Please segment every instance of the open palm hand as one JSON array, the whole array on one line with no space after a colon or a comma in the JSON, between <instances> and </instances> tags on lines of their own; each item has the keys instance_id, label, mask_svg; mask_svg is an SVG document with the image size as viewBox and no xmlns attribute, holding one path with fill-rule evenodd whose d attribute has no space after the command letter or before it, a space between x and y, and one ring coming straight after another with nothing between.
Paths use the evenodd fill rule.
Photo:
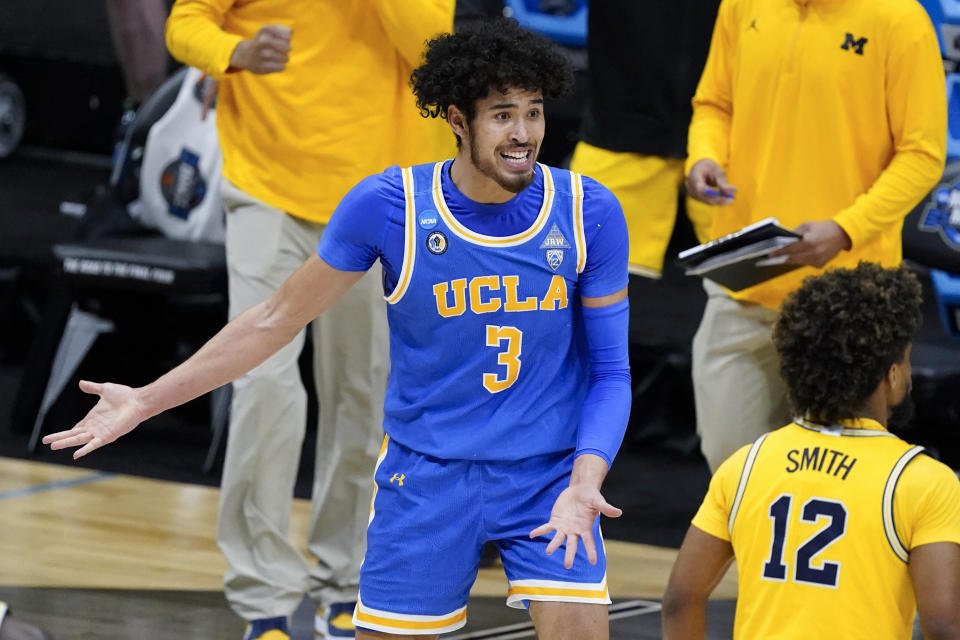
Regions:
<instances>
[{"instance_id":1,"label":"open palm hand","mask_svg":"<svg viewBox=\"0 0 960 640\"><path fill-rule=\"evenodd\" d=\"M127 386L110 383L96 383L81 380L80 387L82 391L100 396L99 401L72 429L51 434L44 437L42 442L54 450L72 447L82 447L73 453L73 458L77 459L133 430L146 417L135 390Z\"/></svg>"},{"instance_id":2,"label":"open palm hand","mask_svg":"<svg viewBox=\"0 0 960 640\"><path fill-rule=\"evenodd\" d=\"M593 526L598 513L611 517L619 517L623 511L607 503L598 489L585 485L571 485L560 494L554 504L549 521L529 532L531 539L555 531L553 538L546 548L546 552L549 556L565 542L564 566L568 569L572 567L578 546L578 541L582 539L588 560L592 564L596 564L597 560L596 546L593 535Z\"/></svg>"}]
</instances>

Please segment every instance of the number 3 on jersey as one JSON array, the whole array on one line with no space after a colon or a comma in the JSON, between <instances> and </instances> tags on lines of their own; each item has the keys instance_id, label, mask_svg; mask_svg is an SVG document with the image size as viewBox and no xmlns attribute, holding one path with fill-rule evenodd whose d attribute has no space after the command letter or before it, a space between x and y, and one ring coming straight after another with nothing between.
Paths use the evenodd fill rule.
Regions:
<instances>
[{"instance_id":1,"label":"number 3 on jersey","mask_svg":"<svg viewBox=\"0 0 960 640\"><path fill-rule=\"evenodd\" d=\"M486 346L500 348L502 342L506 341L506 348L498 353L497 363L506 367L506 374L504 378L500 378L496 373L483 373L483 386L491 393L496 393L508 388L516 382L521 364L520 358L522 347L522 331L515 327L506 326L486 325Z\"/></svg>"},{"instance_id":2,"label":"number 3 on jersey","mask_svg":"<svg viewBox=\"0 0 960 640\"><path fill-rule=\"evenodd\" d=\"M822 518L828 519L826 525L796 548L793 578L795 582L821 586L837 587L841 563L822 561L819 566L814 566L812 561L818 554L844 535L846 531L847 511L842 502L818 498L811 498L802 505L800 517L801 522L815 524ZM786 580L788 568L785 559L785 545L790 519L793 496L789 494L783 494L770 504L768 515L772 522L771 550L769 559L764 563L762 575L764 579L782 582Z\"/></svg>"}]
</instances>

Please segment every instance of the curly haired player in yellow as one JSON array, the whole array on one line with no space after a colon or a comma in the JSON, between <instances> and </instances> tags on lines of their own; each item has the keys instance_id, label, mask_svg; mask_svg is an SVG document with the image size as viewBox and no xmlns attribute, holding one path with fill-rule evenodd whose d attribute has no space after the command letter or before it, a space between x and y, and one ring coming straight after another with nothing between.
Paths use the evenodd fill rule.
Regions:
<instances>
[{"instance_id":1,"label":"curly haired player in yellow","mask_svg":"<svg viewBox=\"0 0 960 640\"><path fill-rule=\"evenodd\" d=\"M949 468L886 430L909 408L911 339L920 322L920 283L907 269L885 269L874 263L862 263L854 269L837 269L809 279L785 301L772 335L796 418L793 423L758 438L721 464L682 545L663 600L664 639L673 640L705 638L706 599L733 559L737 561L739 591L733 638L857 638L909 640L917 609L926 639L960 639L960 482Z\"/></svg>"}]
</instances>

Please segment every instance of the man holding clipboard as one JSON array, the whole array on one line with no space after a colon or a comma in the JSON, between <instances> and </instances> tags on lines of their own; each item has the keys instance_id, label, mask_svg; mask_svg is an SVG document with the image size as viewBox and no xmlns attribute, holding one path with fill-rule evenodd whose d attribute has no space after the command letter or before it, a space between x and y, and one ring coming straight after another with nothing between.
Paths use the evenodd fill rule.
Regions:
<instances>
[{"instance_id":1,"label":"man holding clipboard","mask_svg":"<svg viewBox=\"0 0 960 640\"><path fill-rule=\"evenodd\" d=\"M776 276L735 292L705 280L709 300L693 344L693 374L698 424L703 452L712 469L742 445L791 419L770 333L780 302L808 276L834 266L853 267L864 259L890 266L900 263L902 219L940 179L945 159L946 105L943 70L936 34L924 9L914 0L725 0L720 6L707 62L696 93L688 144L687 187L690 197L717 206L711 236L718 239L771 216L800 236L799 240L770 252L769 257L782 257L785 268Z\"/></svg>"}]
</instances>

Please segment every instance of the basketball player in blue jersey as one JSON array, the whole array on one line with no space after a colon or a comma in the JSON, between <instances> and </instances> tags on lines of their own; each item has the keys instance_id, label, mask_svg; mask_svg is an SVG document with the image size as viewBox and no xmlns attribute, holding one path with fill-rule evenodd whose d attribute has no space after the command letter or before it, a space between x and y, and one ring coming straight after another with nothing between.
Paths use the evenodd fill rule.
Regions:
<instances>
[{"instance_id":1,"label":"basketball player in blue jersey","mask_svg":"<svg viewBox=\"0 0 960 640\"><path fill-rule=\"evenodd\" d=\"M951 469L886 430L890 423L903 422L911 385L910 344L921 318L919 281L905 269L888 269L864 261L854 269L835 269L809 279L785 301L772 334L796 420L744 447L720 465L678 555L663 601L663 627L666 640L704 639L707 597L735 557L737 563L738 593L733 638L857 638L910 640L916 611L927 640L958 640L960 633L960 483Z\"/></svg>"},{"instance_id":2,"label":"basketball player in blue jersey","mask_svg":"<svg viewBox=\"0 0 960 640\"><path fill-rule=\"evenodd\" d=\"M606 567L598 515L618 516L621 512L604 500L599 488L619 446L629 414L630 394L627 348L627 231L621 208L610 192L590 179L535 162L545 131L544 99L561 96L573 82L568 62L549 42L504 19L431 41L411 83L423 114L447 119L460 147L455 159L409 168L392 168L364 180L345 197L332 217L317 253L273 297L236 318L186 362L144 388L81 382L81 389L100 396L98 404L73 429L44 438L54 449L77 446L76 458L116 439L147 418L208 391L259 365L380 260L390 329L391 370L385 404L385 440L377 466L355 624L358 638L432 638L464 626L468 596L485 542L497 544L509 583L507 605L528 608L540 638L590 640L608 638Z\"/></svg>"}]
</instances>

